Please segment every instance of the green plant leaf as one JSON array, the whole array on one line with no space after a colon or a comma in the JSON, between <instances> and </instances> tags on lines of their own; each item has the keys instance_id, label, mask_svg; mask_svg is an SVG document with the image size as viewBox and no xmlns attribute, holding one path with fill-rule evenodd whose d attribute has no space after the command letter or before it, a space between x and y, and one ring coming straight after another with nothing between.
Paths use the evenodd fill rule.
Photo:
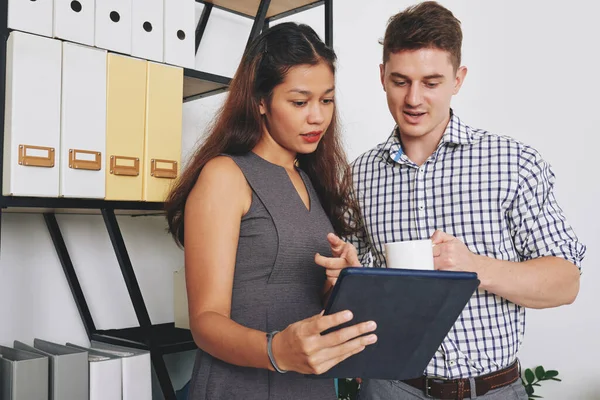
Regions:
<instances>
[{"instance_id":1,"label":"green plant leaf","mask_svg":"<svg viewBox=\"0 0 600 400\"><path fill-rule=\"evenodd\" d=\"M535 376L540 380L544 379L545 375L545 371L543 367L542 366L538 366L535 370Z\"/></svg>"},{"instance_id":2,"label":"green plant leaf","mask_svg":"<svg viewBox=\"0 0 600 400\"><path fill-rule=\"evenodd\" d=\"M540 384L536 382L537 383L533 383L532 386L536 386L541 387L541 385Z\"/></svg>"},{"instance_id":3,"label":"green plant leaf","mask_svg":"<svg viewBox=\"0 0 600 400\"><path fill-rule=\"evenodd\" d=\"M525 388L527 395L531 396L534 392L534 390L532 386L530 385L526 385Z\"/></svg>"},{"instance_id":4,"label":"green plant leaf","mask_svg":"<svg viewBox=\"0 0 600 400\"><path fill-rule=\"evenodd\" d=\"M552 380L556 381L561 382L562 380L558 378L549 378Z\"/></svg>"},{"instance_id":5,"label":"green plant leaf","mask_svg":"<svg viewBox=\"0 0 600 400\"><path fill-rule=\"evenodd\" d=\"M525 376L526 382L530 384L535 380L535 376L532 370L528 368L528 369L525 370Z\"/></svg>"},{"instance_id":6,"label":"green plant leaf","mask_svg":"<svg viewBox=\"0 0 600 400\"><path fill-rule=\"evenodd\" d=\"M535 395L531 395L528 397L533 398L544 398L541 396Z\"/></svg>"},{"instance_id":7,"label":"green plant leaf","mask_svg":"<svg viewBox=\"0 0 600 400\"><path fill-rule=\"evenodd\" d=\"M559 372L555 370L548 370L547 372L546 370L545 377L546 379L550 379L555 377L558 376Z\"/></svg>"}]
</instances>

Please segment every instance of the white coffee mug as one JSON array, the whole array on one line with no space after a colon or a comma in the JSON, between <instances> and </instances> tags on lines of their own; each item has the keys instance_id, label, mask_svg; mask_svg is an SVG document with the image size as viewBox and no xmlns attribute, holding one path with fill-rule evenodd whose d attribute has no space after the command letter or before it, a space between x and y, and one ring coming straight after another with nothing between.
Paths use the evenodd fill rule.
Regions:
<instances>
[{"instance_id":1,"label":"white coffee mug","mask_svg":"<svg viewBox=\"0 0 600 400\"><path fill-rule=\"evenodd\" d=\"M385 243L386 263L388 268L414 269L417 270L434 270L432 242L429 238L424 240L419 240Z\"/></svg>"}]
</instances>

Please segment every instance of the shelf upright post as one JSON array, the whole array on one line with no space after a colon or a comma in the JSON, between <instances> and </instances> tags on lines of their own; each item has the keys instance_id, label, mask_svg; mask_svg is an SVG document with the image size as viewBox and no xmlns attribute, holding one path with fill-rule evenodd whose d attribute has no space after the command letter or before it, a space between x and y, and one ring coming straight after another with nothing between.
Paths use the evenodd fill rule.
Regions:
<instances>
[{"instance_id":1,"label":"shelf upright post","mask_svg":"<svg viewBox=\"0 0 600 400\"><path fill-rule=\"evenodd\" d=\"M195 54L197 54L200 43L207 25L213 6L211 3L204 3L204 7L195 32Z\"/></svg>"},{"instance_id":2,"label":"shelf upright post","mask_svg":"<svg viewBox=\"0 0 600 400\"><path fill-rule=\"evenodd\" d=\"M4 143L5 109L6 73L7 54L8 26L8 1L0 1L0 133L0 196L2 195L3 185L3 165ZM1 227L2 209L0 205L0 229Z\"/></svg>"},{"instance_id":3,"label":"shelf upright post","mask_svg":"<svg viewBox=\"0 0 600 400\"><path fill-rule=\"evenodd\" d=\"M265 22L266 17L270 4L271 0L261 0L258 9L256 16L254 20L252 28L250 33L248 42L246 48L252 40L262 32Z\"/></svg>"},{"instance_id":4,"label":"shelf upright post","mask_svg":"<svg viewBox=\"0 0 600 400\"><path fill-rule=\"evenodd\" d=\"M328 47L333 48L333 0L325 0L324 4L325 24L325 42Z\"/></svg>"}]
</instances>

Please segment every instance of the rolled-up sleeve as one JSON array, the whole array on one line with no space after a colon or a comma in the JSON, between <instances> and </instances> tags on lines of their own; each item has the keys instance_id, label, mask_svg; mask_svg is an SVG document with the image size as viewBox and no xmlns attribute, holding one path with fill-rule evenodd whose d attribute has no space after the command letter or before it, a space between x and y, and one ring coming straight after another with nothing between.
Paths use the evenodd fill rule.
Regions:
<instances>
[{"instance_id":1,"label":"rolled-up sleeve","mask_svg":"<svg viewBox=\"0 0 600 400\"><path fill-rule=\"evenodd\" d=\"M523 261L546 256L554 256L563 258L571 262L581 269L581 264L586 251L586 246L579 241L573 229L568 223L563 211L557 203L554 193L555 176L549 164L542 159L538 152L527 147L522 150L519 165L519 186L517 194L507 213L509 224L516 249Z\"/></svg>"}]
</instances>

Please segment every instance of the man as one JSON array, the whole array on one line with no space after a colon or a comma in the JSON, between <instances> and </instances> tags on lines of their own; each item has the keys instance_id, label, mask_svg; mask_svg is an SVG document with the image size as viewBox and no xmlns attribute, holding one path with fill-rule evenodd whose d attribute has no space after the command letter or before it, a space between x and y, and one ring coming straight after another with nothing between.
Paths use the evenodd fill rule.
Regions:
<instances>
[{"instance_id":1,"label":"man","mask_svg":"<svg viewBox=\"0 0 600 400\"><path fill-rule=\"evenodd\" d=\"M528 399L519 378L517 352L522 342L525 324L525 308L548 308L573 303L579 289L579 269L585 250L566 221L553 193L554 176L549 166L534 149L511 138L496 135L466 125L450 108L451 98L458 93L468 71L460 65L462 37L460 23L449 10L434 2L423 2L393 16L388 23L383 44L383 63L380 67L381 79L390 111L397 125L386 141L359 157L352 165L356 196L361 208L360 221L364 228L349 241L356 246L361 264L385 268L384 243L431 238L434 243L434 267L439 270L477 272L481 284L427 367L423 377L403 382L371 380L363 382L360 400L433 398Z\"/></svg>"}]
</instances>

